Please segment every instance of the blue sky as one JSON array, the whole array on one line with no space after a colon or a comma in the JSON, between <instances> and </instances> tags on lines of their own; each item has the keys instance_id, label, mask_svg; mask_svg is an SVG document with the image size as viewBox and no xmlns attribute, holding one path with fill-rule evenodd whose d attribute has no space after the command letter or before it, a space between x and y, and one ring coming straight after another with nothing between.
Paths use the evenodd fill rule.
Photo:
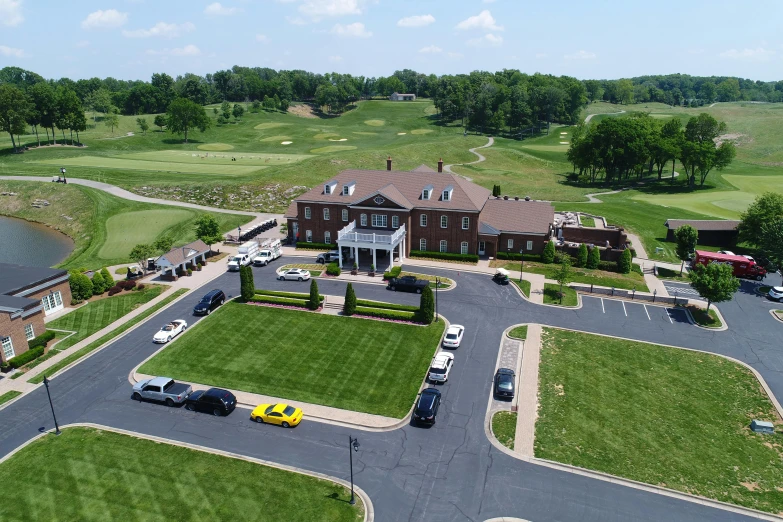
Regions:
<instances>
[{"instance_id":1,"label":"blue sky","mask_svg":"<svg viewBox=\"0 0 783 522\"><path fill-rule=\"evenodd\" d=\"M14 65L37 72L48 78L108 76L123 79L149 79L153 72L204 74L237 65L383 76L404 68L438 74L509 68L583 78L615 78L680 72L697 75L734 75L759 80L783 80L783 39L780 35L783 2L763 0L754 2L752 9L734 1L587 2L583 0L538 1L520 0L247 0L96 0L0 0L0 66Z\"/></svg>"}]
</instances>

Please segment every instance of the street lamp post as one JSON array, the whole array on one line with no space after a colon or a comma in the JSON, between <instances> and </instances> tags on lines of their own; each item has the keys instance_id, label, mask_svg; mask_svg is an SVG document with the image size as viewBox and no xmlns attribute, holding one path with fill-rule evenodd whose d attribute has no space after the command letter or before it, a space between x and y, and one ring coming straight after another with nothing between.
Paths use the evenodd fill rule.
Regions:
<instances>
[{"instance_id":1,"label":"street lamp post","mask_svg":"<svg viewBox=\"0 0 783 522\"><path fill-rule=\"evenodd\" d=\"M440 285L440 282L439 277L436 276L436 281L435 302L435 322L439 322L438 315L438 289Z\"/></svg>"},{"instance_id":2,"label":"street lamp post","mask_svg":"<svg viewBox=\"0 0 783 522\"><path fill-rule=\"evenodd\" d=\"M352 455L353 451L358 452L360 446L357 438L352 438L349 434L349 452L350 468L351 490L351 495L350 504L355 505L354 485L353 480L353 476Z\"/></svg>"},{"instance_id":3,"label":"street lamp post","mask_svg":"<svg viewBox=\"0 0 783 522\"><path fill-rule=\"evenodd\" d=\"M60 436L61 431L59 430L59 426L56 417L49 389L49 380L44 374L43 382L46 388L48 398L53 416L54 421L56 429L55 434Z\"/></svg>"},{"instance_id":4,"label":"street lamp post","mask_svg":"<svg viewBox=\"0 0 783 522\"><path fill-rule=\"evenodd\" d=\"M238 231L237 242L240 243L241 243L241 226L238 226Z\"/></svg>"}]
</instances>

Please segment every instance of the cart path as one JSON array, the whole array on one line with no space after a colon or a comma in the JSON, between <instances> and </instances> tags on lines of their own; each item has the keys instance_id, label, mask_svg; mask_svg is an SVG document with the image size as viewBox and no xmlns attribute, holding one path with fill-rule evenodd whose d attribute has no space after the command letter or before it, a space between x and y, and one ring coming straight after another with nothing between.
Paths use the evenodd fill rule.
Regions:
<instances>
[{"instance_id":1,"label":"cart path","mask_svg":"<svg viewBox=\"0 0 783 522\"><path fill-rule=\"evenodd\" d=\"M472 162L466 163L444 165L444 171L449 173L456 174L450 168L454 166L476 164L485 161L486 159L483 155L476 151L478 149L491 147L494 143L494 137L488 137L488 142L484 145L477 147L469 149L469 153L470 152L476 155L478 159ZM472 181L470 178L464 177L470 181Z\"/></svg>"},{"instance_id":2,"label":"cart path","mask_svg":"<svg viewBox=\"0 0 783 522\"><path fill-rule=\"evenodd\" d=\"M625 113L627 111L623 110L618 111L620 112L606 113L601 113L591 114L586 117L585 122L585 123L589 123L590 121L594 116L607 114L612 115Z\"/></svg>"}]
</instances>

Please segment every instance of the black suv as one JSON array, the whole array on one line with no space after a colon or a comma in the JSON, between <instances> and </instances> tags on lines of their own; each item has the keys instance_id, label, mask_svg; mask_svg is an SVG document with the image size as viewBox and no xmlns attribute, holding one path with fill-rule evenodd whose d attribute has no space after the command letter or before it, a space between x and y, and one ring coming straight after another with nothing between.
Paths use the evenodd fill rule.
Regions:
<instances>
[{"instance_id":1,"label":"black suv","mask_svg":"<svg viewBox=\"0 0 783 522\"><path fill-rule=\"evenodd\" d=\"M415 407L413 414L413 419L417 422L429 424L434 424L435 422L441 400L441 392L434 388L427 388L421 392Z\"/></svg>"},{"instance_id":2,"label":"black suv","mask_svg":"<svg viewBox=\"0 0 783 522\"><path fill-rule=\"evenodd\" d=\"M226 297L223 291L218 289L215 289L206 294L199 303L195 306L193 311L194 315L208 315L220 305L224 304Z\"/></svg>"},{"instance_id":3,"label":"black suv","mask_svg":"<svg viewBox=\"0 0 783 522\"><path fill-rule=\"evenodd\" d=\"M185 408L192 411L199 411L211 413L216 416L224 416L230 414L236 407L237 401L235 396L230 392L226 390L217 388L211 388L205 391L201 390L191 393L185 401Z\"/></svg>"}]
</instances>

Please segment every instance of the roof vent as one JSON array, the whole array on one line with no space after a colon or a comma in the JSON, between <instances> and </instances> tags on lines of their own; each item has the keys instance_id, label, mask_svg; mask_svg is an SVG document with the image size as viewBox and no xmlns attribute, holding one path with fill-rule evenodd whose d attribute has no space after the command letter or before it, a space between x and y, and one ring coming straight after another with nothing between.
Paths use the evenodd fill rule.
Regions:
<instances>
[{"instance_id":1,"label":"roof vent","mask_svg":"<svg viewBox=\"0 0 783 522\"><path fill-rule=\"evenodd\" d=\"M503 197L504 200L508 200L509 199L507 195Z\"/></svg>"},{"instance_id":2,"label":"roof vent","mask_svg":"<svg viewBox=\"0 0 783 522\"><path fill-rule=\"evenodd\" d=\"M519 197L517 196L514 197L515 201L519 201Z\"/></svg>"},{"instance_id":3,"label":"roof vent","mask_svg":"<svg viewBox=\"0 0 783 522\"><path fill-rule=\"evenodd\" d=\"M529 196L525 196L525 201L530 201L530 197Z\"/></svg>"}]
</instances>

